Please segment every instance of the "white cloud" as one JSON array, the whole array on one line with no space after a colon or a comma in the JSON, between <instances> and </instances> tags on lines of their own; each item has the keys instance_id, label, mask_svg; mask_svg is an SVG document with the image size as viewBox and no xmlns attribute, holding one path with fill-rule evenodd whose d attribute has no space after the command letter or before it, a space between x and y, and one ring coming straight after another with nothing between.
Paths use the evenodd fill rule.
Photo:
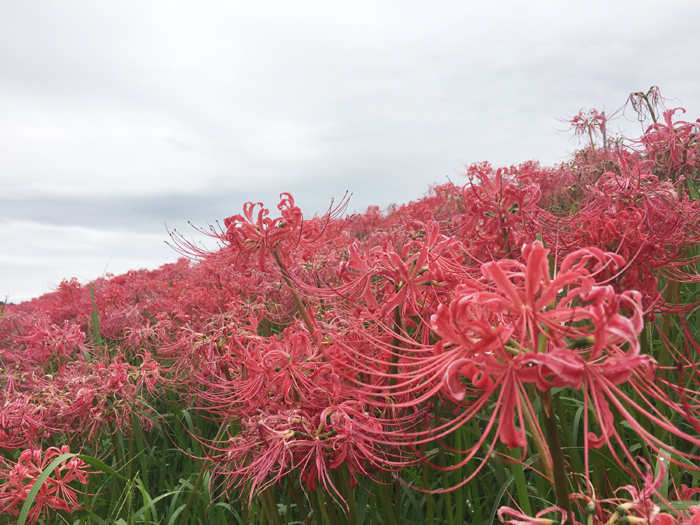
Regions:
<instances>
[{"instance_id":1,"label":"white cloud","mask_svg":"<svg viewBox=\"0 0 700 525\"><path fill-rule=\"evenodd\" d=\"M261 200L274 209L279 192L292 191L306 213L325 210L331 198L354 192L350 209L408 201L475 160L505 165L536 158L548 165L562 160L575 146L556 118L575 115L582 106L610 110L622 105L630 92L659 85L665 95L679 98L693 120L700 115L700 70L693 67L700 44L700 3L670 0L660 10L655 1L464 1L246 2L187 2L132 0L117 3L29 1L0 4L0 194L3 252L0 261L0 291L21 285L23 297L46 291L43 283L78 272L94 278L101 270L97 262L120 256L120 237L57 233L95 256L95 265L81 270L83 261L57 246L23 243L23 224L129 232L144 240L129 248L123 265L147 266L171 255L160 251L166 223L181 228L188 218L203 225L239 211L243 202ZM635 123L622 128L637 134Z\"/></svg>"}]
</instances>

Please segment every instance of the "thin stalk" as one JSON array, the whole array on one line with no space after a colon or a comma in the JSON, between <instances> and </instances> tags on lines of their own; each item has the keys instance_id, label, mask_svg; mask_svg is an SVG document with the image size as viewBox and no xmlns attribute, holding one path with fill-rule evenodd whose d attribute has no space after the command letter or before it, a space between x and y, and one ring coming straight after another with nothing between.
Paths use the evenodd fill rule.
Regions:
<instances>
[{"instance_id":1,"label":"thin stalk","mask_svg":"<svg viewBox=\"0 0 700 525\"><path fill-rule=\"evenodd\" d=\"M519 393L526 423L529 428L545 472L550 479L553 479L553 471L552 462L548 448L544 441L543 437L539 428L534 419L532 414L529 409L529 406L526 402L522 392Z\"/></svg>"},{"instance_id":2,"label":"thin stalk","mask_svg":"<svg viewBox=\"0 0 700 525\"><path fill-rule=\"evenodd\" d=\"M340 521L337 514L335 510L334 501L332 497L326 497L325 493L321 492L324 496L326 511L328 514L331 525L339 525Z\"/></svg>"},{"instance_id":3,"label":"thin stalk","mask_svg":"<svg viewBox=\"0 0 700 525\"><path fill-rule=\"evenodd\" d=\"M277 251L273 250L272 253L287 285L292 295L298 310L304 322L309 333L313 334L315 330L312 322L307 312L301 299L295 290L290 276Z\"/></svg>"},{"instance_id":4,"label":"thin stalk","mask_svg":"<svg viewBox=\"0 0 700 525\"><path fill-rule=\"evenodd\" d=\"M510 465L511 472L514 478L518 495L518 504L524 513L529 516L533 515L532 508L530 503L526 480L524 472L523 464L521 460L520 448L518 447L508 452L513 461Z\"/></svg>"},{"instance_id":5,"label":"thin stalk","mask_svg":"<svg viewBox=\"0 0 700 525\"><path fill-rule=\"evenodd\" d=\"M317 500L316 502L317 506L314 510L318 509L321 518L326 525L332 525L326 508L322 490L320 486L317 486L316 491L315 490Z\"/></svg>"},{"instance_id":6,"label":"thin stalk","mask_svg":"<svg viewBox=\"0 0 700 525\"><path fill-rule=\"evenodd\" d=\"M319 506L318 501L314 493L308 493L307 495L311 512L311 518L313 519L313 523L317 524L323 524L328 525L327 522L322 519L322 515Z\"/></svg>"},{"instance_id":7,"label":"thin stalk","mask_svg":"<svg viewBox=\"0 0 700 525\"><path fill-rule=\"evenodd\" d=\"M132 468L134 460L135 459L134 454L135 438L133 428L132 430L129 441L128 457L127 468L127 473L126 477L129 481L133 480L132 475ZM131 518L133 510L133 493L134 485L132 485L131 489L128 494L127 515Z\"/></svg>"},{"instance_id":8,"label":"thin stalk","mask_svg":"<svg viewBox=\"0 0 700 525\"><path fill-rule=\"evenodd\" d=\"M455 515L458 523L462 523L464 519L464 488L461 486L455 490ZM458 428L454 434L454 447L455 451L462 450L462 428ZM455 470L456 479L456 483L460 482L462 478L462 467ZM461 462L461 454L454 452L454 463L457 464Z\"/></svg>"},{"instance_id":9,"label":"thin stalk","mask_svg":"<svg viewBox=\"0 0 700 525\"><path fill-rule=\"evenodd\" d=\"M471 495L472 508L469 508L470 512L472 515L472 523L479 523L483 524L484 522L481 499L479 492L479 488L476 476L469 483ZM479 500L477 506L477 499Z\"/></svg>"},{"instance_id":10,"label":"thin stalk","mask_svg":"<svg viewBox=\"0 0 700 525\"><path fill-rule=\"evenodd\" d=\"M293 481L289 480L288 485L288 490L291 494L294 500L303 522L310 525L310 520L303 503L295 487L294 486Z\"/></svg>"},{"instance_id":11,"label":"thin stalk","mask_svg":"<svg viewBox=\"0 0 700 525\"><path fill-rule=\"evenodd\" d=\"M451 492L445 492L443 496L445 503L445 512L448 525L454 525L454 519L451 496ZM446 467L446 462L444 454L444 449L442 446L439 451L439 462L441 467ZM449 477L447 471L443 469L443 480L444 488L450 487Z\"/></svg>"},{"instance_id":12,"label":"thin stalk","mask_svg":"<svg viewBox=\"0 0 700 525\"><path fill-rule=\"evenodd\" d=\"M292 495L290 491L288 491L287 494L286 502L285 521L284 525L289 525L290 520L291 508L291 503Z\"/></svg>"},{"instance_id":13,"label":"thin stalk","mask_svg":"<svg viewBox=\"0 0 700 525\"><path fill-rule=\"evenodd\" d=\"M348 506L348 518L351 523L355 523L356 513L356 504L353 490L350 483L350 473L348 467L344 463L338 471L338 475L340 478L341 484Z\"/></svg>"},{"instance_id":14,"label":"thin stalk","mask_svg":"<svg viewBox=\"0 0 700 525\"><path fill-rule=\"evenodd\" d=\"M545 430L547 437L547 441L552 458L553 468L553 477L554 481L553 486L557 501L557 505L565 511L567 515L566 525L574 525L573 516L570 503L567 474L565 468L565 460L561 444L557 420L553 405L551 392L547 390L542 395L543 414L545 423Z\"/></svg>"},{"instance_id":15,"label":"thin stalk","mask_svg":"<svg viewBox=\"0 0 700 525\"><path fill-rule=\"evenodd\" d=\"M559 396L555 396L553 399L554 405L561 424L560 428L561 428L566 446L569 450L573 465L574 471L578 473L583 473L584 470L578 450L574 450L573 441L570 428L567 422L566 411L564 406Z\"/></svg>"},{"instance_id":16,"label":"thin stalk","mask_svg":"<svg viewBox=\"0 0 700 525\"><path fill-rule=\"evenodd\" d=\"M434 525L433 495L429 493L426 493L426 512L428 525ZM429 473L429 468L425 465L423 465L423 488L426 490L430 490Z\"/></svg>"},{"instance_id":17,"label":"thin stalk","mask_svg":"<svg viewBox=\"0 0 700 525\"><path fill-rule=\"evenodd\" d=\"M268 517L267 505L264 497L261 495L257 497L260 503L260 509L259 513L260 519L260 525L270 525L270 521ZM259 523L256 521L252 525L256 525Z\"/></svg>"},{"instance_id":18,"label":"thin stalk","mask_svg":"<svg viewBox=\"0 0 700 525\"><path fill-rule=\"evenodd\" d=\"M271 486L262 492L262 500L265 507L265 513L268 518L268 520L276 525L282 525L282 520L275 500L273 494L273 487Z\"/></svg>"},{"instance_id":19,"label":"thin stalk","mask_svg":"<svg viewBox=\"0 0 700 525\"><path fill-rule=\"evenodd\" d=\"M208 460L203 463L195 483L186 503L186 505L182 513L180 520L180 525L186 525L188 516L192 505L194 501L196 492L197 492L207 470ZM213 442L218 442L229 424L225 420L221 425Z\"/></svg>"},{"instance_id":20,"label":"thin stalk","mask_svg":"<svg viewBox=\"0 0 700 525\"><path fill-rule=\"evenodd\" d=\"M370 514L369 512L370 518L370 525L375 525L378 523L378 519L375 498L370 498L369 500Z\"/></svg>"},{"instance_id":21,"label":"thin stalk","mask_svg":"<svg viewBox=\"0 0 700 525\"><path fill-rule=\"evenodd\" d=\"M388 490L386 485L379 483L377 483L379 495L381 501L384 508L386 518L386 522L390 525L399 525L394 514L392 502L391 502L388 494Z\"/></svg>"}]
</instances>

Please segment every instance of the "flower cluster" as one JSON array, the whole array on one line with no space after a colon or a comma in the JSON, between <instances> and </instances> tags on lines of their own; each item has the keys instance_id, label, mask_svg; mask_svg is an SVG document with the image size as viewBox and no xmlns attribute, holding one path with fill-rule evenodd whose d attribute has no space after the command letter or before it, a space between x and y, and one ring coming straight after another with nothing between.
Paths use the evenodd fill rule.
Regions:
<instances>
[{"instance_id":1,"label":"flower cluster","mask_svg":"<svg viewBox=\"0 0 700 525\"><path fill-rule=\"evenodd\" d=\"M10 464L6 459L0 471L0 480L5 480L0 486L0 513L19 515L22 507L37 479L57 457L70 452L68 445L60 448L52 447L45 450L37 449L25 449L15 464ZM34 525L42 516L45 522L51 509L73 512L80 509L78 502L76 490L69 485L73 480L87 486L89 473L86 469L86 465L80 458L72 456L59 464L41 486L35 498L35 503L27 515L27 524Z\"/></svg>"}]
</instances>

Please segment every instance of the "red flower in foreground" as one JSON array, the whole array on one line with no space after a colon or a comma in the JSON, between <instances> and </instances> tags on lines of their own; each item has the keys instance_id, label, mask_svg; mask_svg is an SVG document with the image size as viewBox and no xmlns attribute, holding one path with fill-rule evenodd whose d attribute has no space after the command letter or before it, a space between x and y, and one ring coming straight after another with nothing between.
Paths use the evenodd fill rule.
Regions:
<instances>
[{"instance_id":1,"label":"red flower in foreground","mask_svg":"<svg viewBox=\"0 0 700 525\"><path fill-rule=\"evenodd\" d=\"M0 513L20 514L22 506L33 486L35 481L53 460L62 454L70 452L68 445L61 448L52 447L44 451L40 449L27 449L22 452L18 461L15 465L8 464L6 469L0 469L0 479L7 479L5 483L0 486ZM52 476L48 477L37 494L32 508L28 514L26 524L31 525L36 523L41 515L46 521L50 509L54 509L72 512L82 508L78 504L76 491L67 484L76 479L85 486L88 482L88 472L84 469L86 465L82 460L75 456L64 461L56 467Z\"/></svg>"}]
</instances>

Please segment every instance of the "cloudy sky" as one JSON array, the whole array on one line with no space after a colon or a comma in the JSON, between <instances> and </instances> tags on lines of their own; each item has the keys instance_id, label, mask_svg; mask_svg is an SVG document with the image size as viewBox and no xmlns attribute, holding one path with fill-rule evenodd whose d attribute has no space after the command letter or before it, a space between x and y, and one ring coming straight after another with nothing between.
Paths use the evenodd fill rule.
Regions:
<instances>
[{"instance_id":1,"label":"cloudy sky","mask_svg":"<svg viewBox=\"0 0 700 525\"><path fill-rule=\"evenodd\" d=\"M201 227L239 212L245 201L261 201L274 209L281 191L291 192L307 216L324 210L347 191L352 193L349 211L404 202L420 197L433 184L458 179L466 164L486 160L499 167L536 158L548 166L563 161L577 145L558 118L573 117L582 107L611 111L622 106L629 94L658 84L670 107L685 106L688 120L700 118L700 2L693 0L639 0L538 0L326 1L192 2L133 0L98 2L91 0L7 0L0 2L0 296L16 302L50 291L64 278L92 279L108 272L117 274L135 268L154 268L178 257L166 244L168 227L189 235L188 220ZM638 136L640 124L619 120L610 129Z\"/></svg>"}]
</instances>

